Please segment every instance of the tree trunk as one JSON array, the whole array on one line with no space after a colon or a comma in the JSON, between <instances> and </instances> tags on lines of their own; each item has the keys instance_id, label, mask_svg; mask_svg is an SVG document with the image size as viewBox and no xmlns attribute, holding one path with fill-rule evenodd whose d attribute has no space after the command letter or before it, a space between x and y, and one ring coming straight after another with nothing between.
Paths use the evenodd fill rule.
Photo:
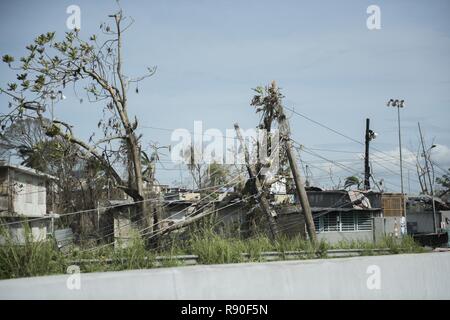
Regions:
<instances>
[{"instance_id":1,"label":"tree trunk","mask_svg":"<svg viewBox=\"0 0 450 320\"><path fill-rule=\"evenodd\" d=\"M138 193L142 198L139 206L144 223L144 227L147 228L147 232L152 233L153 229L153 217L152 213L148 211L148 206L144 188L144 184L142 172L142 168L140 154L140 148L133 132L129 136L130 153L129 153L134 169L135 187Z\"/></svg>"}]
</instances>

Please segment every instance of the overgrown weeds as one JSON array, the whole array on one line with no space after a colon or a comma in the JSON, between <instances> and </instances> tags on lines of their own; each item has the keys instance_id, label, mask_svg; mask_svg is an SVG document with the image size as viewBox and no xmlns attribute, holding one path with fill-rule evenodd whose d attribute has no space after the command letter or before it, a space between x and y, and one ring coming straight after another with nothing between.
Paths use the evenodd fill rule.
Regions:
<instances>
[{"instance_id":1,"label":"overgrown weeds","mask_svg":"<svg viewBox=\"0 0 450 320\"><path fill-rule=\"evenodd\" d=\"M314 245L308 241L299 237L281 237L273 241L263 234L258 234L248 239L242 239L217 233L210 227L197 229L187 238L180 238L173 236L158 248L149 250L146 246L145 241L135 233L127 243L116 243L116 246L107 245L90 248L74 248L65 254L59 250L51 239L44 241L33 241L30 230L24 227L25 236L21 244L17 244L17 240L12 238L4 229L0 231L2 243L0 247L0 279L59 274L65 273L68 267L75 264L80 267L81 272L97 272L152 268L160 266L167 267L183 265L175 256L187 254L196 255L198 264L218 264L248 262L257 262L265 260L264 253L269 252L274 252L273 257L280 260L292 258L299 259L326 258L329 249L362 249L362 255L378 254L372 249L385 249L391 253L403 253L424 252L423 248L414 241L412 237L407 236L400 239L386 237L377 243L361 241L342 241L333 245L321 240ZM165 258L157 259L157 255Z\"/></svg>"},{"instance_id":2,"label":"overgrown weeds","mask_svg":"<svg viewBox=\"0 0 450 320\"><path fill-rule=\"evenodd\" d=\"M33 241L33 237L31 231L27 225L24 225L24 232L23 236L20 240L21 244L16 244L20 242L5 229L0 229L0 236L2 244L0 246L0 279L36 276L62 273L65 271L64 266L64 259L61 253L55 247L51 241Z\"/></svg>"},{"instance_id":3,"label":"overgrown weeds","mask_svg":"<svg viewBox=\"0 0 450 320\"><path fill-rule=\"evenodd\" d=\"M225 238L207 230L206 232L199 234L195 234L190 241L190 249L191 253L198 256L199 263L204 264L212 264L235 263L243 261L241 253L243 248L242 243L239 239L229 238Z\"/></svg>"}]
</instances>

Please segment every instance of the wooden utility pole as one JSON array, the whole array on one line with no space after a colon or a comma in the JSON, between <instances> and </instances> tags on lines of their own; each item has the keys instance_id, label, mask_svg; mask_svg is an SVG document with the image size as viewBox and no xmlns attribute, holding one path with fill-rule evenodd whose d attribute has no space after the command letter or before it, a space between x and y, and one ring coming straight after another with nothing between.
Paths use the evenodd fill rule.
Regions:
<instances>
[{"instance_id":1,"label":"wooden utility pole","mask_svg":"<svg viewBox=\"0 0 450 320\"><path fill-rule=\"evenodd\" d=\"M369 156L369 144L371 139L370 136L370 119L366 119L366 123L365 142L365 168L364 185L364 189L366 190L370 190L370 175Z\"/></svg>"},{"instance_id":2,"label":"wooden utility pole","mask_svg":"<svg viewBox=\"0 0 450 320\"><path fill-rule=\"evenodd\" d=\"M290 137L290 128L282 106L279 100L276 106L275 106L277 110L280 133L283 140L284 140L286 152L289 162L296 188L296 193L301 205L305 218L307 229L308 235L311 242L315 243L317 239L315 227L313 219L312 213L306 191L297 164L296 158L294 154ZM277 87L275 82L273 80L271 90L275 93L277 93Z\"/></svg>"},{"instance_id":3,"label":"wooden utility pole","mask_svg":"<svg viewBox=\"0 0 450 320\"><path fill-rule=\"evenodd\" d=\"M425 162L425 166L430 186L431 196L432 200L433 218L433 231L435 232L437 231L436 220L436 216L435 211L436 213L434 198L434 194L433 183L430 174L430 169L428 163L428 157L427 152L425 148L423 137L420 124L419 122L418 125L420 136L423 153L423 155ZM425 178L424 176L424 180L425 182Z\"/></svg>"},{"instance_id":4,"label":"wooden utility pole","mask_svg":"<svg viewBox=\"0 0 450 320\"><path fill-rule=\"evenodd\" d=\"M276 239L278 235L278 228L277 223L273 214L273 212L270 208L269 203L265 196L263 192L262 184L255 169L250 163L250 158L248 150L245 144L238 124L234 124L237 136L244 151L244 155L247 169L251 180L255 181L255 186L259 196L259 203L261 208L263 212L266 216L268 220L269 225L272 239Z\"/></svg>"},{"instance_id":5,"label":"wooden utility pole","mask_svg":"<svg viewBox=\"0 0 450 320\"><path fill-rule=\"evenodd\" d=\"M316 242L316 232L311 210L309 202L305 188L301 177L299 171L294 153L292 151L292 145L288 135L285 139L286 151L295 184L297 197L299 198L302 209L305 216L306 225L309 238L312 242Z\"/></svg>"},{"instance_id":6,"label":"wooden utility pole","mask_svg":"<svg viewBox=\"0 0 450 320\"><path fill-rule=\"evenodd\" d=\"M101 202L97 201L97 232L101 231L100 230L100 203Z\"/></svg>"},{"instance_id":7,"label":"wooden utility pole","mask_svg":"<svg viewBox=\"0 0 450 320\"><path fill-rule=\"evenodd\" d=\"M152 229L153 237L153 241L152 245L156 248L160 246L160 226L161 216L160 189L155 190L155 183L156 163L155 163L158 158L158 150L155 146L154 154L151 159L149 166L150 170L149 183L150 214L152 215L153 221L153 231Z\"/></svg>"}]
</instances>

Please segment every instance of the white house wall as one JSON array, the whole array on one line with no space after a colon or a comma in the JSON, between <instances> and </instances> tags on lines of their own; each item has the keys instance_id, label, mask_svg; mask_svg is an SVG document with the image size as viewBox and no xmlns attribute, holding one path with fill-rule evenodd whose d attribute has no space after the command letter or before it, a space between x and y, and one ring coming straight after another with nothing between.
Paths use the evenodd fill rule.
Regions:
<instances>
[{"instance_id":1,"label":"white house wall","mask_svg":"<svg viewBox=\"0 0 450 320\"><path fill-rule=\"evenodd\" d=\"M14 172L12 181L14 190L13 197L13 209L15 214L30 217L38 217L46 215L46 202L45 179L37 176L33 176L17 172Z\"/></svg>"},{"instance_id":2,"label":"white house wall","mask_svg":"<svg viewBox=\"0 0 450 320\"><path fill-rule=\"evenodd\" d=\"M15 224L9 225L9 234L7 235L8 239L6 239L4 235L0 235L0 245L12 242L16 244L26 244L26 232L32 232L28 234L28 239L34 242L46 240L47 234L47 220L40 220L38 221L33 221L29 222L28 227L25 227L23 223L19 222Z\"/></svg>"}]
</instances>

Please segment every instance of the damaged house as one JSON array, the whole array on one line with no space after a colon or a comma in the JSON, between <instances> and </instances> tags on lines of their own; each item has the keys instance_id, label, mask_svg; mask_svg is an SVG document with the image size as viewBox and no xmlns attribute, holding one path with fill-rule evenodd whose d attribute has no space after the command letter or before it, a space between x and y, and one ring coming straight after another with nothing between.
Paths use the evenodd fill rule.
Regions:
<instances>
[{"instance_id":1,"label":"damaged house","mask_svg":"<svg viewBox=\"0 0 450 320\"><path fill-rule=\"evenodd\" d=\"M24 243L26 235L24 229L29 228L33 241L39 241L47 238L47 233L52 232L54 218L58 217L49 210L51 203L47 198L48 193L47 190L51 190L52 181L56 178L42 172L23 166L8 164L2 164L0 167L0 221L7 228L2 230L7 231L9 235L3 234L0 238L1 242L5 241L4 237L9 236L11 240L19 244Z\"/></svg>"},{"instance_id":2,"label":"damaged house","mask_svg":"<svg viewBox=\"0 0 450 320\"><path fill-rule=\"evenodd\" d=\"M415 234L423 234L439 232L440 229L445 229L449 223L449 217L448 212L450 208L448 204L437 197L432 198L430 195L422 195L421 196L409 197L406 203L407 213L408 233ZM434 210L435 214L433 220L433 200L434 202Z\"/></svg>"}]
</instances>

